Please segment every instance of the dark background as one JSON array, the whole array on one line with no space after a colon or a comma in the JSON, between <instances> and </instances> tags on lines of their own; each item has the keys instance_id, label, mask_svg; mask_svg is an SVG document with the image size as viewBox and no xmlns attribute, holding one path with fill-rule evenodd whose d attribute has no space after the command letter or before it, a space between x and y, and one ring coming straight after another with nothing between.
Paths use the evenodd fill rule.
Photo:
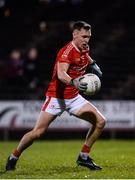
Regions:
<instances>
[{"instance_id":1,"label":"dark background","mask_svg":"<svg viewBox=\"0 0 135 180\"><path fill-rule=\"evenodd\" d=\"M103 1L95 0L94 1L88 0L19 0L0 0L0 99L43 99L45 91L51 78L52 70L56 55L59 49L72 38L70 27L73 21L80 20L84 20L91 24L92 28L92 36L90 41L91 53L91 57L95 59L103 71L102 88L100 92L95 96L90 99L100 99L104 100L109 99L135 99L134 91L135 89L135 52L134 54L135 46L135 22L133 18L134 6L134 1L118 0L101 0ZM20 50L22 62L21 67L22 73L12 78L14 70L8 68L11 63L9 62L11 52L15 50ZM36 81L28 77L33 76L33 74L26 71L27 65L27 54L30 48L35 48L38 52L38 56L34 67L38 73L34 74Z\"/></svg>"},{"instance_id":2,"label":"dark background","mask_svg":"<svg viewBox=\"0 0 135 180\"><path fill-rule=\"evenodd\" d=\"M120 0L93 0L95 1L89 0L0 0L0 100L44 100L46 90L52 74L53 66L57 52L64 44L69 42L72 38L71 29L72 22L79 20L87 21L92 27L92 36L90 42L90 51L91 57L97 61L103 72L102 87L100 91L97 95L89 97L86 96L87 99L110 100L135 100L135 22L133 17L134 7L134 1ZM85 136L86 132L72 132L63 134L63 132L53 132L47 132L46 138L63 138L65 139L71 137L80 138ZM134 138L134 129L122 132L121 131L115 132L115 130L111 131L106 131L100 136L104 138L114 137ZM24 134L24 130L15 132L14 130L5 130L1 132L1 138L6 138L10 133L10 139L19 138ZM32 48L37 53L33 61L28 56L28 54Z\"/></svg>"}]
</instances>

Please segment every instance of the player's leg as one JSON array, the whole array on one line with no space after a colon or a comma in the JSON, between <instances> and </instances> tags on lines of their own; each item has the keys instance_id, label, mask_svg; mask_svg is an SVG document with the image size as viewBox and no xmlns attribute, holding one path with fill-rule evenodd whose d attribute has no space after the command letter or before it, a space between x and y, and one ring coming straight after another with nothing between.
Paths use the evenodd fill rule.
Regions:
<instances>
[{"instance_id":1,"label":"player's leg","mask_svg":"<svg viewBox=\"0 0 135 180\"><path fill-rule=\"evenodd\" d=\"M19 144L16 150L20 153L25 149L30 146L33 142L35 140L39 138L44 134L47 129L49 125L49 124L57 117L47 112L45 112L41 111L41 112L34 128L34 129L24 135Z\"/></svg>"},{"instance_id":2,"label":"player's leg","mask_svg":"<svg viewBox=\"0 0 135 180\"><path fill-rule=\"evenodd\" d=\"M34 140L39 138L44 134L47 129L49 125L56 117L56 116L61 114L64 110L65 105L64 107L63 101L56 98L50 97L46 97L46 100L43 106L38 119L34 128L29 132L24 135L16 149L13 152L9 157L7 161L6 168L6 170L14 170L16 165L16 163L22 152L32 144Z\"/></svg>"},{"instance_id":3,"label":"player's leg","mask_svg":"<svg viewBox=\"0 0 135 180\"><path fill-rule=\"evenodd\" d=\"M88 132L83 146L79 156L77 160L77 164L80 165L85 166L93 170L99 170L103 169L98 165L96 164L95 163L89 156L90 151L94 143L98 138L102 132L105 125L105 118L91 103L87 103L81 108L80 109L76 114L76 116L80 118L88 121L91 122L92 126Z\"/></svg>"},{"instance_id":4,"label":"player's leg","mask_svg":"<svg viewBox=\"0 0 135 180\"><path fill-rule=\"evenodd\" d=\"M97 110L97 108L90 103L88 103L84 105L76 114L76 116L89 122L92 124L92 129L91 127L87 134L85 142L85 145L89 146L91 148L94 143L98 138L102 132L105 125L106 119L105 121L105 117Z\"/></svg>"},{"instance_id":5,"label":"player's leg","mask_svg":"<svg viewBox=\"0 0 135 180\"><path fill-rule=\"evenodd\" d=\"M41 112L34 128L34 129L25 134L22 138L19 144L15 150L13 152L8 158L6 166L6 170L14 170L16 165L16 163L20 156L22 152L32 144L34 140L39 138L44 134L47 129L49 125L56 117L55 115L49 114L51 113L41 111Z\"/></svg>"},{"instance_id":6,"label":"player's leg","mask_svg":"<svg viewBox=\"0 0 135 180\"><path fill-rule=\"evenodd\" d=\"M84 145L83 146L77 161L77 164L84 166L91 168L89 169L98 170L102 168L100 167L94 163L92 159L89 157L89 153L94 143L98 138L102 132L103 129L105 125L105 117L98 111L96 107L89 102L80 95L78 95L72 100L70 100L70 103L69 112L80 118L89 122L92 124L92 129L91 127L87 134Z\"/></svg>"}]
</instances>

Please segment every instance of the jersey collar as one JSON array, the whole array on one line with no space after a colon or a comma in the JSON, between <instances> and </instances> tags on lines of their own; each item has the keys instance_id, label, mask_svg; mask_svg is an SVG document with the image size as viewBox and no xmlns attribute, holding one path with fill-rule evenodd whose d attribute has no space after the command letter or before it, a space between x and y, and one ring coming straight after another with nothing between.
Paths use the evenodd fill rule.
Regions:
<instances>
[{"instance_id":1,"label":"jersey collar","mask_svg":"<svg viewBox=\"0 0 135 180\"><path fill-rule=\"evenodd\" d=\"M71 42L72 44L79 53L80 51L74 43L73 41Z\"/></svg>"}]
</instances>

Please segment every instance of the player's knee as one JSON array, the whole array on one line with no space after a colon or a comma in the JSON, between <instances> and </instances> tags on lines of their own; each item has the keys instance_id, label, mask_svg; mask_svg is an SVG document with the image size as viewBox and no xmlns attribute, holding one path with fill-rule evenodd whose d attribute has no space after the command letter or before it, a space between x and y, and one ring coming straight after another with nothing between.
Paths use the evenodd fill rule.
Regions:
<instances>
[{"instance_id":1,"label":"player's knee","mask_svg":"<svg viewBox=\"0 0 135 180\"><path fill-rule=\"evenodd\" d=\"M98 119L97 122L96 126L100 129L103 129L106 123L106 119L102 117Z\"/></svg>"}]
</instances>

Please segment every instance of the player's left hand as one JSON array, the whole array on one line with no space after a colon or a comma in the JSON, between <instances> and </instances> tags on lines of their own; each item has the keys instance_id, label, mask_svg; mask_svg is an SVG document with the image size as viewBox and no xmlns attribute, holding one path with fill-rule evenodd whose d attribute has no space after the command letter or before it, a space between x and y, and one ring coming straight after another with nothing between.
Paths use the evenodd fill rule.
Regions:
<instances>
[{"instance_id":1,"label":"player's left hand","mask_svg":"<svg viewBox=\"0 0 135 180\"><path fill-rule=\"evenodd\" d=\"M91 73L95 74L100 78L102 78L103 74L102 76L102 72L98 65L97 66L95 59L91 65L90 63L90 67Z\"/></svg>"}]
</instances>

